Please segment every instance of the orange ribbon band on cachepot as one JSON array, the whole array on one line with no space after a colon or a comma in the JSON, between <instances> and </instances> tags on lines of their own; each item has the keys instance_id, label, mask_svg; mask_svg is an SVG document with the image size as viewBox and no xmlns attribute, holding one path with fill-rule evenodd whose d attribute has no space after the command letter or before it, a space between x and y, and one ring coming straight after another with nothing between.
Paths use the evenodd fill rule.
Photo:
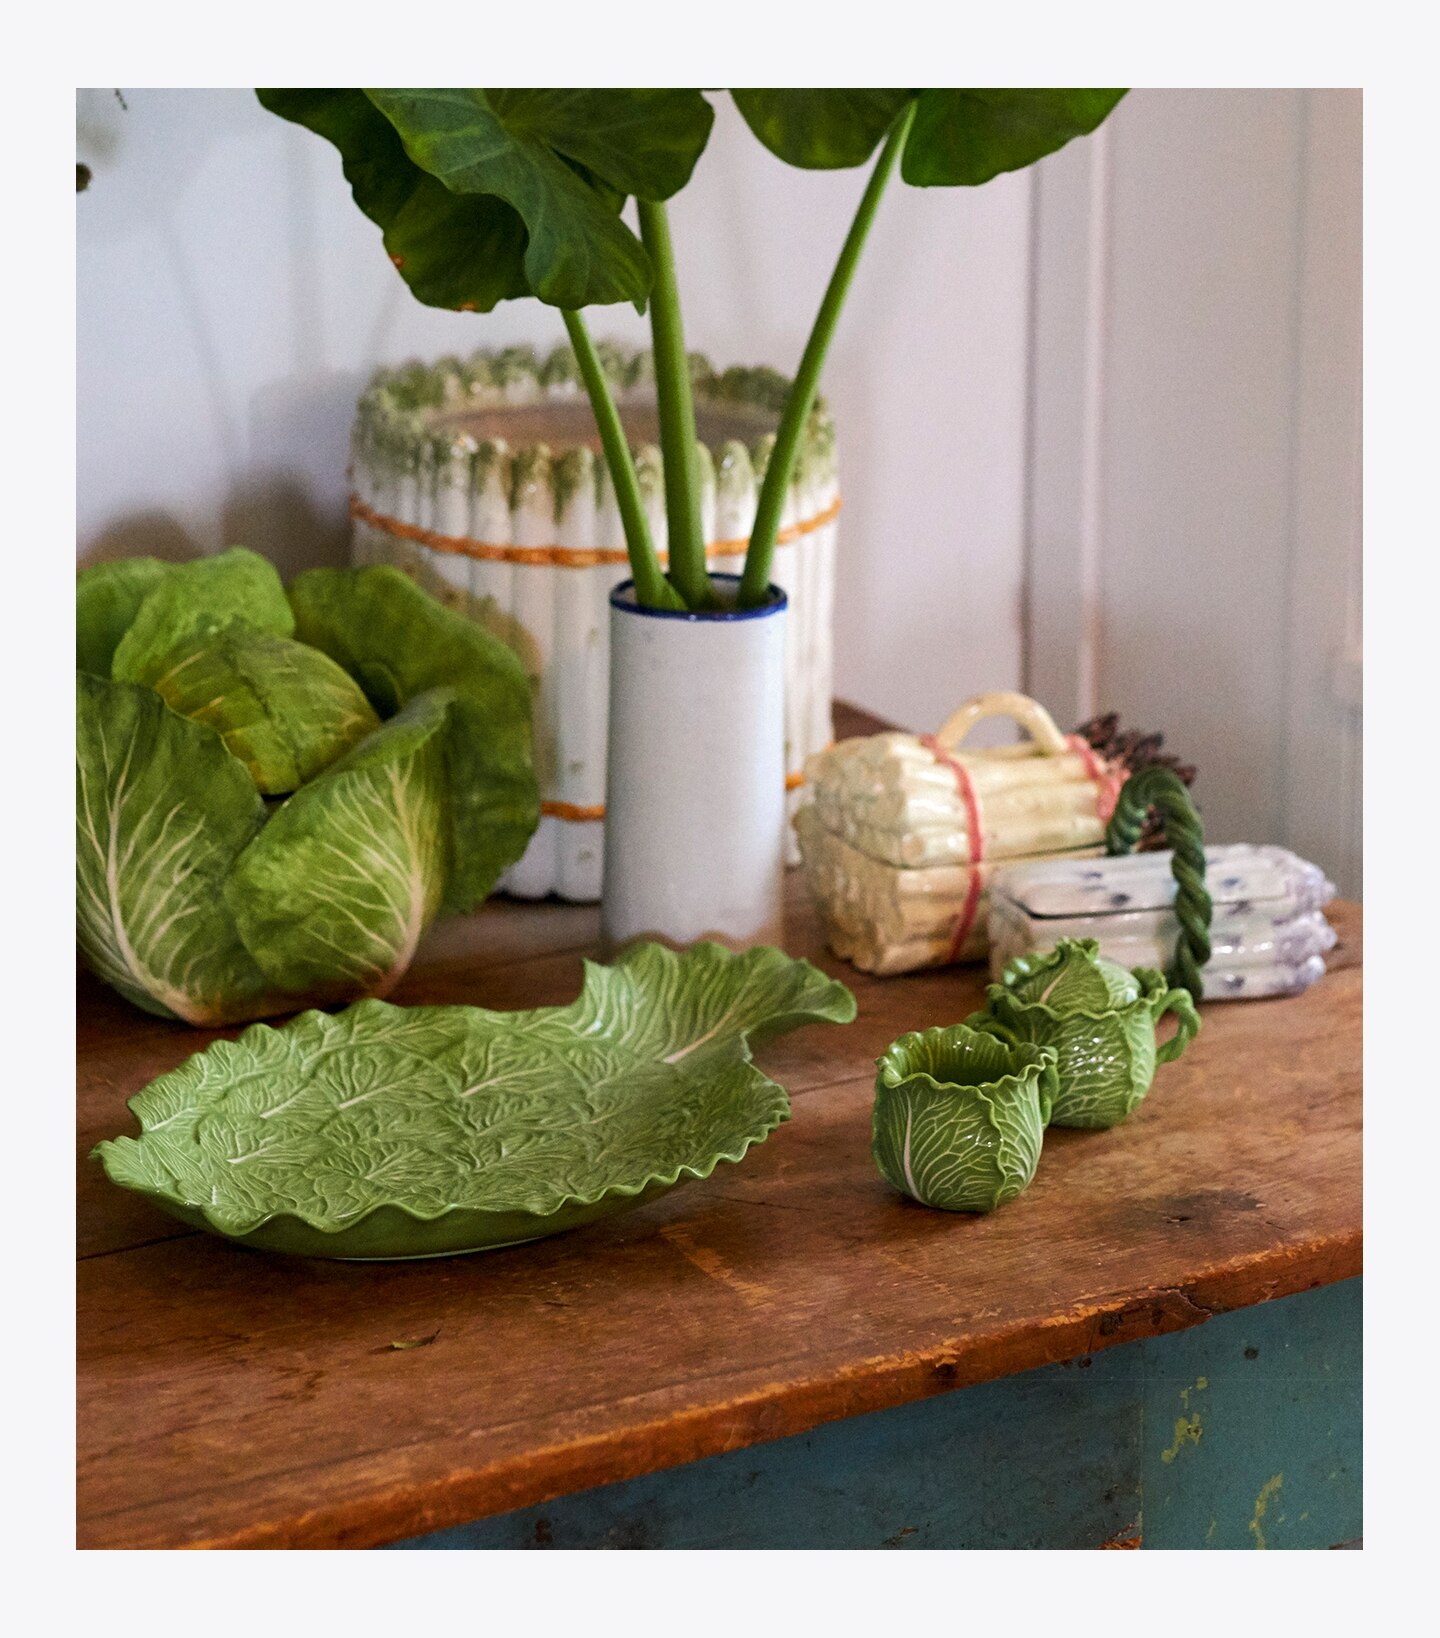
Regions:
<instances>
[{"instance_id":1,"label":"orange ribbon band on cachepot","mask_svg":"<svg viewBox=\"0 0 1440 1638\"><path fill-rule=\"evenodd\" d=\"M537 566L576 568L626 564L629 556L624 549L606 548L587 549L563 547L558 545L516 546L481 541L465 536L451 536L394 518L369 507L357 495L350 496L350 516L385 533L420 544L438 552L463 555L482 560ZM833 503L812 517L778 530L776 544L785 544L821 528L838 517L842 501L837 497ZM712 541L704 550L709 558L744 554L750 541L742 539Z\"/></svg>"}]
</instances>

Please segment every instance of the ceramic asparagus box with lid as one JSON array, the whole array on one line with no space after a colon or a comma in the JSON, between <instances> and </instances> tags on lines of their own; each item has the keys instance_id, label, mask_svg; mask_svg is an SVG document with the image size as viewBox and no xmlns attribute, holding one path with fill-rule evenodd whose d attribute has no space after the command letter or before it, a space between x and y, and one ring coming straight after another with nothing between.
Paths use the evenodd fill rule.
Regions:
<instances>
[{"instance_id":1,"label":"ceramic asparagus box with lid","mask_svg":"<svg viewBox=\"0 0 1440 1638\"><path fill-rule=\"evenodd\" d=\"M531 898L553 892L580 902L599 898L604 826L610 592L630 575L619 514L593 418L568 346L542 360L528 347L379 371L362 396L352 436L353 560L394 562L442 600L488 626L519 654L533 680L535 756L543 818L527 853L501 880L501 888ZM838 510L834 428L823 402L816 402L782 518L773 579L789 596L785 702L786 782L795 804L806 757L831 742L832 616ZM788 381L766 369L715 371L692 356L703 522L711 570L739 573ZM663 561L666 541L664 486L650 354L600 348L632 444L650 529Z\"/></svg>"},{"instance_id":2,"label":"ceramic asparagus box with lid","mask_svg":"<svg viewBox=\"0 0 1440 1638\"><path fill-rule=\"evenodd\" d=\"M1090 860L1064 859L1008 866L991 883L989 926L991 970L997 979L1009 961L1067 939L1094 938L1105 958L1129 967L1171 968L1180 927L1174 909L1177 887L1169 851ZM1324 954L1334 947L1337 936L1322 912L1336 890L1317 866L1278 846L1233 844L1205 847L1205 882L1212 903L1209 958L1200 968L1204 999L1256 998L1299 993L1324 973Z\"/></svg>"},{"instance_id":3,"label":"ceramic asparagus box with lid","mask_svg":"<svg viewBox=\"0 0 1440 1638\"><path fill-rule=\"evenodd\" d=\"M1124 770L1077 735L1063 735L1043 707L1024 695L1006 692L978 695L956 711L935 736L893 732L847 741L813 755L806 765L808 799L794 818L808 884L820 911L830 948L863 970L887 974L986 956L988 882L1000 862L1021 858L1083 858L1098 855ZM1010 717L1029 733L1019 744L960 750L973 727L991 717Z\"/></svg>"}]
</instances>

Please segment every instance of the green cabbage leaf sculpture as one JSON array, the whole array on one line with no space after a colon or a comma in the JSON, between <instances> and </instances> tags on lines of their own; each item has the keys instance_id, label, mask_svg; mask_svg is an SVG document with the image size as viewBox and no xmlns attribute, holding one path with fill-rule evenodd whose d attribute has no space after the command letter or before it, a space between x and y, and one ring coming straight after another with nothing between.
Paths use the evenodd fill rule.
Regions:
<instances>
[{"instance_id":1,"label":"green cabbage leaf sculpture","mask_svg":"<svg viewBox=\"0 0 1440 1638\"><path fill-rule=\"evenodd\" d=\"M925 1205L957 1211L986 1212L1014 1198L1026 1188L1035 1174L1056 1088L1056 1057L1052 1048L1010 1043L960 1024L901 1035L879 1060L872 1123L872 1153L880 1172L893 1186Z\"/></svg>"},{"instance_id":2,"label":"green cabbage leaf sculpture","mask_svg":"<svg viewBox=\"0 0 1440 1638\"><path fill-rule=\"evenodd\" d=\"M790 1115L787 1094L752 1064L749 1047L805 1023L852 1021L857 1006L846 986L769 946L738 953L702 942L679 954L654 944L637 945L609 967L586 962L583 991L573 1005L507 1013L462 1006L406 1008L368 999L335 1016L312 1010L279 1027L259 1024L192 1057L130 1100L142 1134L100 1143L94 1152L113 1182L148 1197L186 1223L266 1249L327 1257L392 1258L448 1254L535 1239L636 1205L686 1179L707 1177L720 1162L737 1162Z\"/></svg>"},{"instance_id":3,"label":"green cabbage leaf sculpture","mask_svg":"<svg viewBox=\"0 0 1440 1638\"><path fill-rule=\"evenodd\" d=\"M1094 1129L1110 1128L1127 1117L1149 1092L1158 1065L1178 1058L1201 1025L1188 989L1169 987L1161 972L1145 968L1128 969L1099 955L1099 944L1093 939L1061 939L1052 950L1018 957L1006 966L1000 983L987 987L987 1007L966 1022L1009 1042L1052 1048L1057 1056L1059 1087L1049 1119L1054 1125ZM1157 1026L1167 1011L1176 1015L1177 1033L1157 1047Z\"/></svg>"},{"instance_id":4,"label":"green cabbage leaf sculpture","mask_svg":"<svg viewBox=\"0 0 1440 1638\"><path fill-rule=\"evenodd\" d=\"M538 790L531 758L531 696L522 663L500 641L435 601L392 567L308 571L286 590L270 562L241 548L182 565L140 557L82 570L77 583L77 938L86 961L103 980L145 1011L212 1027L388 992L404 973L423 931L438 913L473 909L521 853L539 821Z\"/></svg>"}]
</instances>

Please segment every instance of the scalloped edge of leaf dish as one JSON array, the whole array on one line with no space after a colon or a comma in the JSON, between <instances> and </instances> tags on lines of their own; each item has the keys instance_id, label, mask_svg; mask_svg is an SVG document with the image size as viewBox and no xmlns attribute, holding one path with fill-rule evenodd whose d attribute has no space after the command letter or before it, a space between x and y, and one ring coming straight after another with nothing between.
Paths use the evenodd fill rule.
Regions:
<instances>
[{"instance_id":1,"label":"scalloped edge of leaf dish","mask_svg":"<svg viewBox=\"0 0 1440 1638\"><path fill-rule=\"evenodd\" d=\"M706 942L680 954L653 944L634 946L611 967L586 960L581 994L571 1005L505 1013L469 1006L405 1007L367 999L334 1016L311 1010L278 1027L260 1023L193 1056L128 1100L142 1134L102 1141L91 1151L113 1183L141 1195L191 1226L257 1249L346 1260L398 1260L460 1254L532 1241L639 1206L686 1181L706 1179L721 1163L736 1163L791 1116L788 1094L753 1065L751 1046L808 1022L851 1022L857 1009L851 991L810 964L767 946L739 953ZM502 1142L499 1168L477 1155L455 1198L420 1206L400 1192L347 1209L305 1210L295 1204L225 1210L216 1181L204 1200L205 1167L263 1158L271 1137L284 1153L275 1164L307 1177L306 1158L324 1168L337 1153L351 1163L334 1174L356 1194L374 1180L355 1166L366 1154L319 1137L346 1108L368 1102L366 1118L376 1150L381 1168L396 1157L374 1089L330 1102L325 1097L376 1074L376 1048L388 1050L413 1137L430 1115L458 1131L455 1099L498 1086L489 1104L476 1104L475 1142ZM487 1177L503 1169L506 1113L487 1124L484 1113L508 1092L527 1101L516 1137L565 1138L617 1114L624 1133L625 1088L648 1075L631 1113L681 1116L680 1134L654 1141L684 1143L692 1118L703 1138L705 1121L734 1111L734 1128L687 1155L639 1154L630 1175L600 1175L586 1188L541 1179L490 1208L482 1202ZM605 1051L606 1030L619 1028L626 1052L638 1034L653 1055L623 1058L613 1072L587 1084L580 1070ZM442 1084L446 1072L467 1077L510 1044L526 1066L458 1093ZM255 1144L257 1125L294 1106L317 1127L294 1136L279 1124ZM581 1069L554 1051L568 1041L581 1056ZM553 1118L583 1105L587 1113L567 1126ZM613 1106L596 1110L591 1099L604 1088ZM414 1060L397 1071L394 1058L413 1049ZM528 1076L541 1084L516 1091ZM557 1091L546 1080L571 1083Z\"/></svg>"},{"instance_id":2,"label":"scalloped edge of leaf dish","mask_svg":"<svg viewBox=\"0 0 1440 1638\"><path fill-rule=\"evenodd\" d=\"M589 1203L575 1202L549 1214L491 1213L450 1206L433 1217L422 1217L401 1203L374 1208L351 1225L328 1230L288 1213L275 1213L248 1233L234 1234L214 1224L201 1208L184 1207L161 1194L142 1189L133 1190L188 1226L257 1250L342 1261L405 1261L457 1256L527 1244L635 1209L687 1182L708 1177L721 1162L738 1162L753 1145L763 1141L791 1116L788 1111L745 1144L737 1155L718 1156L710 1168L669 1179L656 1178L635 1191L615 1187ZM400 1251L392 1248L402 1241L411 1249Z\"/></svg>"}]
</instances>

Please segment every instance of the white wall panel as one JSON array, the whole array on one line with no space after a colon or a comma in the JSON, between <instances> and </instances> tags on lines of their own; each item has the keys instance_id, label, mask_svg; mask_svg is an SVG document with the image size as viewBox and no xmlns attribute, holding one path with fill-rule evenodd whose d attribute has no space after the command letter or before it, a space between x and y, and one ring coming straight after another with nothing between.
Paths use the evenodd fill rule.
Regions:
<instances>
[{"instance_id":1,"label":"white wall panel","mask_svg":"<svg viewBox=\"0 0 1440 1638\"><path fill-rule=\"evenodd\" d=\"M1283 794L1287 838L1300 852L1323 860L1347 892L1359 895L1361 883L1362 658L1361 653L1361 293L1362 136L1360 92L1318 91L1307 93L1300 263L1288 593L1287 704Z\"/></svg>"},{"instance_id":2,"label":"white wall panel","mask_svg":"<svg viewBox=\"0 0 1440 1638\"><path fill-rule=\"evenodd\" d=\"M1159 728L1201 770L1196 789L1213 840L1285 841L1325 865L1347 891L1358 891L1358 711L1338 702L1331 683L1349 631L1358 631L1359 361L1359 92L1256 91L1134 91L1119 108L1101 143L1057 157L1037 195L1027 686L1068 715L1115 708L1133 725Z\"/></svg>"}]
</instances>

